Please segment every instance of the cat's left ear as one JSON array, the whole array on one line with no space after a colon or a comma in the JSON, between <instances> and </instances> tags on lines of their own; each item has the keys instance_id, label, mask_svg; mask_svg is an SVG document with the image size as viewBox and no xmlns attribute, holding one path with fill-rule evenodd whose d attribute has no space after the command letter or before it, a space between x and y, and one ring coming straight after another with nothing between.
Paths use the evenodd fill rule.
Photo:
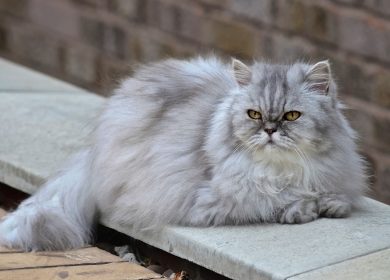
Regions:
<instances>
[{"instance_id":1,"label":"cat's left ear","mask_svg":"<svg viewBox=\"0 0 390 280\"><path fill-rule=\"evenodd\" d=\"M305 82L307 83L310 90L313 91L323 94L327 95L329 92L329 88L331 81L331 72L330 65L328 60L324 60L317 63L311 66L306 74Z\"/></svg>"},{"instance_id":2,"label":"cat's left ear","mask_svg":"<svg viewBox=\"0 0 390 280\"><path fill-rule=\"evenodd\" d=\"M239 60L234 58L232 58L232 67L234 76L237 82L240 86L245 86L249 84L252 78L252 72L250 68L245 64Z\"/></svg>"}]
</instances>

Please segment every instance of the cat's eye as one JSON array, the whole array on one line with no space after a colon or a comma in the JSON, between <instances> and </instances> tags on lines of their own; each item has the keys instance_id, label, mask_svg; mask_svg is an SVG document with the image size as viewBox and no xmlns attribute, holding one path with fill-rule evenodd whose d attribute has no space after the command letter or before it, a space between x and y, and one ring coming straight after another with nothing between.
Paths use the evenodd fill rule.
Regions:
<instances>
[{"instance_id":1,"label":"cat's eye","mask_svg":"<svg viewBox=\"0 0 390 280\"><path fill-rule=\"evenodd\" d=\"M249 117L253 119L261 119L262 116L260 112L253 110L248 110L247 112Z\"/></svg>"},{"instance_id":2,"label":"cat's eye","mask_svg":"<svg viewBox=\"0 0 390 280\"><path fill-rule=\"evenodd\" d=\"M301 115L301 113L297 111L290 111L286 113L285 113L283 117L285 120L290 121L294 121L300 117Z\"/></svg>"}]
</instances>

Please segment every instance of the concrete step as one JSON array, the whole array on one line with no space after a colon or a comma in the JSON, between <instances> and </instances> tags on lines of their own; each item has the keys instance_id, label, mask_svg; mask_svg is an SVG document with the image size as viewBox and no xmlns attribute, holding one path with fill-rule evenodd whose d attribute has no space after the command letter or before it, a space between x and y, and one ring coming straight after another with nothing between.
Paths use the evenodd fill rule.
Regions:
<instances>
[{"instance_id":1,"label":"concrete step","mask_svg":"<svg viewBox=\"0 0 390 280\"><path fill-rule=\"evenodd\" d=\"M349 263L368 268L359 270L361 280L375 275L379 277L389 272L390 266L387 249L390 249L390 206L366 198L366 202L362 209L346 219L322 219L303 225L282 225L276 224L206 228L168 227L157 233L139 233L130 228L104 220L100 223L161 249L210 269L233 279L301 279L315 279L332 271L347 271ZM65 91L60 92L47 86L45 92L24 90L20 86L17 94L7 91L7 84L3 85L0 79L0 131L1 135L0 148L0 181L29 193L34 193L45 178L54 172L66 159L72 153L88 143L87 136L91 129L93 121L104 104L104 99L82 91L71 94ZM16 71L16 77L33 76L33 72L19 67ZM0 76L7 71L7 62L1 61ZM44 83L52 78L40 76L36 83ZM380 258L377 254L383 254L388 257Z\"/></svg>"},{"instance_id":2,"label":"concrete step","mask_svg":"<svg viewBox=\"0 0 390 280\"><path fill-rule=\"evenodd\" d=\"M1 71L0 79L1 91L11 91L16 93L20 91L25 92L59 92L76 93L74 94L82 93L86 93L86 91L67 83L40 73L35 71L31 71L25 67L0 58L0 73ZM19 75L23 72L23 76Z\"/></svg>"}]
</instances>

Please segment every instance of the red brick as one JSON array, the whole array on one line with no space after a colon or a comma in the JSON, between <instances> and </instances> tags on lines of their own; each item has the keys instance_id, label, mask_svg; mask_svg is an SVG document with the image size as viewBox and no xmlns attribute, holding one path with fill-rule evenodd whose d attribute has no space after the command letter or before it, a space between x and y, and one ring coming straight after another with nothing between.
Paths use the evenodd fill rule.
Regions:
<instances>
[{"instance_id":1,"label":"red brick","mask_svg":"<svg viewBox=\"0 0 390 280\"><path fill-rule=\"evenodd\" d=\"M221 9L225 8L232 0L199 0L201 3L215 7L217 7Z\"/></svg>"},{"instance_id":2,"label":"red brick","mask_svg":"<svg viewBox=\"0 0 390 280\"><path fill-rule=\"evenodd\" d=\"M179 35L191 40L201 42L203 41L202 37L204 37L207 31L205 28L205 16L202 9L198 8L191 9L180 7L177 11L177 21L178 25L177 27L177 31Z\"/></svg>"},{"instance_id":3,"label":"red brick","mask_svg":"<svg viewBox=\"0 0 390 280\"><path fill-rule=\"evenodd\" d=\"M379 105L384 107L388 109L390 109L390 69L386 69L376 73L373 83L373 89L371 93L372 97L372 101Z\"/></svg>"},{"instance_id":4,"label":"red brick","mask_svg":"<svg viewBox=\"0 0 390 280\"><path fill-rule=\"evenodd\" d=\"M255 29L247 25L238 22L234 22L221 19L212 19L207 22L207 33L208 31L206 42L211 45L235 56L246 58L252 57L255 51L256 42L255 40L257 33Z\"/></svg>"},{"instance_id":5,"label":"red brick","mask_svg":"<svg viewBox=\"0 0 390 280\"><path fill-rule=\"evenodd\" d=\"M357 131L359 135L364 136L360 138L360 142L365 146L376 147L375 130L375 123L374 125L375 120L372 115L364 111L359 108L355 108L350 104L346 103L350 108L344 111L351 123L352 127Z\"/></svg>"},{"instance_id":6,"label":"red brick","mask_svg":"<svg viewBox=\"0 0 390 280\"><path fill-rule=\"evenodd\" d=\"M378 199L383 202L386 203L390 204L390 164L387 164L381 168L378 173L378 187L376 199Z\"/></svg>"},{"instance_id":7,"label":"red brick","mask_svg":"<svg viewBox=\"0 0 390 280\"><path fill-rule=\"evenodd\" d=\"M390 154L390 111L384 109L376 105L373 105L368 102L362 101L358 99L354 98L346 98L348 104L350 109L345 111L348 115L353 127L358 131L361 136L361 141L367 146L372 147L385 153Z\"/></svg>"},{"instance_id":8,"label":"red brick","mask_svg":"<svg viewBox=\"0 0 390 280\"><path fill-rule=\"evenodd\" d=\"M131 71L130 65L127 63L121 62L117 60L107 57L102 57L99 64L98 69L97 67L98 72L97 91L101 94L107 96L111 95L113 89L117 87L122 79L127 77L130 75Z\"/></svg>"},{"instance_id":9,"label":"red brick","mask_svg":"<svg viewBox=\"0 0 390 280\"><path fill-rule=\"evenodd\" d=\"M231 11L243 17L253 20L266 23L270 23L273 19L272 14L272 0L241 0L239 1L230 1L228 6Z\"/></svg>"},{"instance_id":10,"label":"red brick","mask_svg":"<svg viewBox=\"0 0 390 280\"><path fill-rule=\"evenodd\" d=\"M116 58L124 59L126 56L127 52L126 48L127 44L127 36L126 31L121 28L122 27L115 26L111 26L105 25L104 27L103 34L104 32L103 39L103 47L105 51L112 55L118 57Z\"/></svg>"},{"instance_id":11,"label":"red brick","mask_svg":"<svg viewBox=\"0 0 390 280\"><path fill-rule=\"evenodd\" d=\"M348 95L354 96L364 100L369 101L372 99L373 89L373 78L374 72L368 67L363 64L359 64L353 63L344 59L337 59L333 61L334 71L338 80L339 87L341 93Z\"/></svg>"},{"instance_id":12,"label":"red brick","mask_svg":"<svg viewBox=\"0 0 390 280\"><path fill-rule=\"evenodd\" d=\"M39 31L35 29L28 28L28 26L19 27L14 26L9 34L9 49L11 49L14 55L16 55L23 59L40 67L47 68L48 71L59 71L61 67L59 46L59 42L48 36L43 32Z\"/></svg>"},{"instance_id":13,"label":"red brick","mask_svg":"<svg viewBox=\"0 0 390 280\"><path fill-rule=\"evenodd\" d=\"M320 5L314 1L310 2L302 0L283 0L277 1L276 18L276 25L284 29L290 30L310 38L318 39L333 44L337 43L338 29L338 17L340 16L331 9Z\"/></svg>"},{"instance_id":14,"label":"red brick","mask_svg":"<svg viewBox=\"0 0 390 280\"><path fill-rule=\"evenodd\" d=\"M338 24L338 19L339 15L331 10L317 5L308 6L306 16L307 14L307 22L305 30L308 36L322 40L334 44L337 42L338 31L337 33L339 22Z\"/></svg>"},{"instance_id":15,"label":"red brick","mask_svg":"<svg viewBox=\"0 0 390 280\"><path fill-rule=\"evenodd\" d=\"M70 0L76 3L74 4L78 4L87 6L95 8L103 8L108 6L107 2L105 1L112 1L110 0L76 0Z\"/></svg>"},{"instance_id":16,"label":"red brick","mask_svg":"<svg viewBox=\"0 0 390 280\"><path fill-rule=\"evenodd\" d=\"M79 31L80 27L78 10L68 3L69 2L62 1L31 0L30 1L29 14L32 22L48 30L67 36L75 38L79 38Z\"/></svg>"},{"instance_id":17,"label":"red brick","mask_svg":"<svg viewBox=\"0 0 390 280\"><path fill-rule=\"evenodd\" d=\"M390 1L386 0L365 0L364 2L363 0L363 5L368 8L380 14L389 16L390 14Z\"/></svg>"},{"instance_id":18,"label":"red brick","mask_svg":"<svg viewBox=\"0 0 390 280\"><path fill-rule=\"evenodd\" d=\"M361 1L363 0L332 0L337 3L337 2L351 5L361 5L361 3L365 0Z\"/></svg>"},{"instance_id":19,"label":"red brick","mask_svg":"<svg viewBox=\"0 0 390 280\"><path fill-rule=\"evenodd\" d=\"M388 27L379 20L374 19L370 16L364 17L359 14L352 14L350 15L344 15L339 17L339 47L357 54L371 57L388 62L390 62L389 47L390 49L390 25Z\"/></svg>"},{"instance_id":20,"label":"red brick","mask_svg":"<svg viewBox=\"0 0 390 280\"><path fill-rule=\"evenodd\" d=\"M101 20L90 17L83 17L82 16L80 25L81 27L80 33L83 41L97 48L101 48L103 47L104 37L104 24Z\"/></svg>"},{"instance_id":21,"label":"red brick","mask_svg":"<svg viewBox=\"0 0 390 280\"><path fill-rule=\"evenodd\" d=\"M8 42L7 44L8 39L7 36L8 38L7 29L5 27L0 25L0 50L4 50L8 49Z\"/></svg>"},{"instance_id":22,"label":"red brick","mask_svg":"<svg viewBox=\"0 0 390 280\"><path fill-rule=\"evenodd\" d=\"M162 30L170 32L174 32L179 29L178 14L178 7L169 3L170 2L158 1L147 1L147 23L157 27Z\"/></svg>"},{"instance_id":23,"label":"red brick","mask_svg":"<svg viewBox=\"0 0 390 280\"><path fill-rule=\"evenodd\" d=\"M89 48L87 48L77 45L72 45L66 50L65 63L64 67L65 69L65 73L75 80L81 82L86 85L95 83L97 78L96 74L97 66L97 57L94 51Z\"/></svg>"},{"instance_id":24,"label":"red brick","mask_svg":"<svg viewBox=\"0 0 390 280\"><path fill-rule=\"evenodd\" d=\"M135 19L137 18L138 4L139 1L130 0L111 0L107 2L110 10L129 19Z\"/></svg>"},{"instance_id":25,"label":"red brick","mask_svg":"<svg viewBox=\"0 0 390 280\"><path fill-rule=\"evenodd\" d=\"M296 37L287 36L278 34L273 34L267 41L263 41L262 44L272 42L272 46L271 49L270 54L273 59L277 61L286 63L290 63L297 60L301 60L308 56L308 54L311 58L315 50L315 47L304 40L300 38Z\"/></svg>"},{"instance_id":26,"label":"red brick","mask_svg":"<svg viewBox=\"0 0 390 280\"><path fill-rule=\"evenodd\" d=\"M300 0L281 0L277 2L277 7L276 18L275 23L278 27L296 32L304 33L306 24L307 16L307 8L304 2Z\"/></svg>"},{"instance_id":27,"label":"red brick","mask_svg":"<svg viewBox=\"0 0 390 280\"><path fill-rule=\"evenodd\" d=\"M390 153L390 144L389 146L390 140L390 118L381 118L377 117L379 118L373 118L374 122L375 132L374 136L376 140L376 146L382 151L386 153Z\"/></svg>"},{"instance_id":28,"label":"red brick","mask_svg":"<svg viewBox=\"0 0 390 280\"><path fill-rule=\"evenodd\" d=\"M10 14L10 15L25 19L28 18L28 14L29 2L28 0L17 0L19 1L11 0L1 0L0 3L0 13Z\"/></svg>"}]
</instances>

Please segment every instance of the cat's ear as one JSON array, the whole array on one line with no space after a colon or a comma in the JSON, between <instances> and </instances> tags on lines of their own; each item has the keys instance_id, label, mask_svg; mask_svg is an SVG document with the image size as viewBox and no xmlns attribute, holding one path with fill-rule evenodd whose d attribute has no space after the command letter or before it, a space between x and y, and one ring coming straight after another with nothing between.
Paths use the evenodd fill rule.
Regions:
<instances>
[{"instance_id":1,"label":"cat's ear","mask_svg":"<svg viewBox=\"0 0 390 280\"><path fill-rule=\"evenodd\" d=\"M306 74L305 82L309 85L308 86L311 91L315 91L322 94L328 94L331 81L331 72L330 65L328 60L324 60L317 63L311 66Z\"/></svg>"},{"instance_id":2,"label":"cat's ear","mask_svg":"<svg viewBox=\"0 0 390 280\"><path fill-rule=\"evenodd\" d=\"M244 86L249 84L252 78L252 73L250 68L245 64L239 60L234 58L232 58L232 67L234 76L237 82L240 86Z\"/></svg>"}]
</instances>

